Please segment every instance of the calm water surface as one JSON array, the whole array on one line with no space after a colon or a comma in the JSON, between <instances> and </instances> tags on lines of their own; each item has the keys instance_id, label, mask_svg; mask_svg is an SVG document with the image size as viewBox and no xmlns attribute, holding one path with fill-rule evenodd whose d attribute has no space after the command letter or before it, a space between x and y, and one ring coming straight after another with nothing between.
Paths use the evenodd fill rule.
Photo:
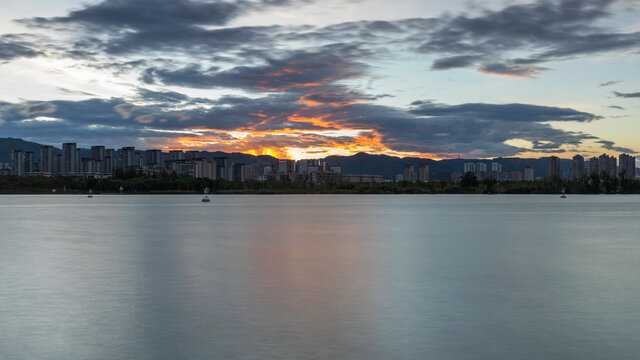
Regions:
<instances>
[{"instance_id":1,"label":"calm water surface","mask_svg":"<svg viewBox=\"0 0 640 360\"><path fill-rule=\"evenodd\" d=\"M325 196L214 196L211 204L200 203L200 196L53 196L0 196L0 359L640 359L640 196L571 196L563 201L557 196Z\"/></svg>"}]
</instances>

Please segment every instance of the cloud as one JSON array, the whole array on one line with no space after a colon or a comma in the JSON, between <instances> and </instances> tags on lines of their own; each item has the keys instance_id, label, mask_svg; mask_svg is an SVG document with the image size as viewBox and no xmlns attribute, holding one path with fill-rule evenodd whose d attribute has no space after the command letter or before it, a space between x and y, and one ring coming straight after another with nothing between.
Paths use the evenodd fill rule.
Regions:
<instances>
[{"instance_id":1,"label":"cloud","mask_svg":"<svg viewBox=\"0 0 640 360\"><path fill-rule=\"evenodd\" d=\"M23 105L19 106L20 110L19 109L20 114L27 116L31 116L31 115L43 113L44 114L48 114L52 113L56 111L56 105L52 103L48 102L38 102L34 103L30 103Z\"/></svg>"},{"instance_id":2,"label":"cloud","mask_svg":"<svg viewBox=\"0 0 640 360\"><path fill-rule=\"evenodd\" d=\"M536 75L543 71L548 70L548 68L532 66L527 66L509 65L498 63L493 63L491 64L486 64L482 65L478 70L484 73L500 75L513 77L528 78L532 78Z\"/></svg>"},{"instance_id":3,"label":"cloud","mask_svg":"<svg viewBox=\"0 0 640 360\"><path fill-rule=\"evenodd\" d=\"M56 110L50 117L63 120L59 122L31 122L28 129L19 125L22 120L32 118L20 113L16 106L8 104L0 112L0 116L8 122L3 126L14 136L26 136L35 140L46 142L50 139L102 143L112 146L134 145L138 147L159 146L262 153L266 151L278 151L282 155L290 148L323 151L365 152L420 156L470 154L477 156L510 156L525 151L562 151L564 146L576 146L588 139L598 139L592 135L553 128L548 121L567 121L586 122L599 119L599 116L570 109L521 104L486 104L480 103L449 105L423 101L414 102L414 106L407 110L355 101L336 101L342 88L346 98L360 95L345 88L328 86L314 89L333 91L325 96L319 93L314 102L308 104L304 99L305 93L278 92L264 96L251 98L232 96L223 97L201 107L165 110L159 105L134 105L122 99L73 101L55 101ZM525 149L506 143L513 139L523 139L533 143L533 149ZM134 121L122 122L123 110L130 117L135 115ZM193 100L189 98L182 103L188 104Z\"/></svg>"},{"instance_id":4,"label":"cloud","mask_svg":"<svg viewBox=\"0 0 640 360\"><path fill-rule=\"evenodd\" d=\"M477 62L482 59L482 57L471 55L460 55L446 58L442 58L434 61L431 67L432 70L445 70L455 68L459 68L468 67L473 65Z\"/></svg>"},{"instance_id":5,"label":"cloud","mask_svg":"<svg viewBox=\"0 0 640 360\"><path fill-rule=\"evenodd\" d=\"M605 140L600 140L595 142L602 144L603 147L608 150L625 153L637 153L633 150L628 148L616 146L614 142Z\"/></svg>"},{"instance_id":6,"label":"cloud","mask_svg":"<svg viewBox=\"0 0 640 360\"><path fill-rule=\"evenodd\" d=\"M294 90L330 84L342 80L364 76L368 67L364 64L348 60L326 49L325 51L311 52L302 51L294 52L284 59L268 59L266 65L254 66L239 66L226 70L221 70L217 67L204 68L196 64L173 70L157 68L149 68L145 70L140 79L143 83L169 85L198 88L242 88L255 91L277 91Z\"/></svg>"},{"instance_id":7,"label":"cloud","mask_svg":"<svg viewBox=\"0 0 640 360\"><path fill-rule=\"evenodd\" d=\"M43 52L33 49L33 45L25 41L18 40L20 37L13 35L4 35L0 37L0 60L10 60L23 57L28 58L43 55Z\"/></svg>"},{"instance_id":8,"label":"cloud","mask_svg":"<svg viewBox=\"0 0 640 360\"><path fill-rule=\"evenodd\" d=\"M621 81L613 80L615 81L608 81L600 84L596 87L604 87L616 84L621 83Z\"/></svg>"},{"instance_id":9,"label":"cloud","mask_svg":"<svg viewBox=\"0 0 640 360\"><path fill-rule=\"evenodd\" d=\"M105 0L88 6L83 9L70 12L68 16L49 18L36 18L22 21L35 25L43 26L48 25L76 23L100 27L141 30L146 29L156 29L166 27L171 28L201 24L214 25L222 25L237 16L240 11L240 6L236 3L220 1L216 2L202 2L187 0L138 0L134 1L118 0Z\"/></svg>"},{"instance_id":10,"label":"cloud","mask_svg":"<svg viewBox=\"0 0 640 360\"><path fill-rule=\"evenodd\" d=\"M184 94L172 91L161 92L157 91L153 91L148 89L141 88L137 90L139 95L144 100L157 102L164 103L168 103L172 104L179 103L189 100L188 96Z\"/></svg>"},{"instance_id":11,"label":"cloud","mask_svg":"<svg viewBox=\"0 0 640 360\"><path fill-rule=\"evenodd\" d=\"M456 66L450 67L473 66L480 58L489 65L482 66L479 70L492 74L513 74L531 77L531 72L513 65L528 65L555 60L561 60L593 53L631 50L640 46L640 32L628 33L613 33L596 25L598 21L607 17L612 0L570 0L556 2L544 1L511 5L496 11L486 10L482 15L474 17L463 15L453 17L445 16L430 24L431 28L425 28L424 42L416 49L425 54L453 54L453 56L437 59L431 66L436 69L449 62ZM511 66L503 65L504 61L496 61L516 50L530 54L523 58L507 59ZM464 57L473 53L473 59ZM499 70L491 72L491 68ZM544 69L533 69L539 71Z\"/></svg>"},{"instance_id":12,"label":"cloud","mask_svg":"<svg viewBox=\"0 0 640 360\"><path fill-rule=\"evenodd\" d=\"M588 122L601 119L602 117L596 115L567 108L563 108L523 104L495 104L471 103L456 105L442 105L431 102L413 102L419 106L409 112L417 115L430 116L463 116L481 119L497 120L511 122L538 122L565 121Z\"/></svg>"},{"instance_id":13,"label":"cloud","mask_svg":"<svg viewBox=\"0 0 640 360\"><path fill-rule=\"evenodd\" d=\"M132 115L132 113L138 109L138 107L132 104L126 103L122 103L114 106L114 110L124 119L129 119Z\"/></svg>"},{"instance_id":14,"label":"cloud","mask_svg":"<svg viewBox=\"0 0 640 360\"><path fill-rule=\"evenodd\" d=\"M621 110L625 110L625 108L620 106L615 105L611 105L607 107L609 108Z\"/></svg>"},{"instance_id":15,"label":"cloud","mask_svg":"<svg viewBox=\"0 0 640 360\"><path fill-rule=\"evenodd\" d=\"M155 117L152 115L147 114L145 115L140 115L135 118L135 121L141 124L151 124L155 121Z\"/></svg>"},{"instance_id":16,"label":"cloud","mask_svg":"<svg viewBox=\"0 0 640 360\"><path fill-rule=\"evenodd\" d=\"M613 93L616 97L625 98L640 98L640 92L630 93L623 93L614 91Z\"/></svg>"}]
</instances>

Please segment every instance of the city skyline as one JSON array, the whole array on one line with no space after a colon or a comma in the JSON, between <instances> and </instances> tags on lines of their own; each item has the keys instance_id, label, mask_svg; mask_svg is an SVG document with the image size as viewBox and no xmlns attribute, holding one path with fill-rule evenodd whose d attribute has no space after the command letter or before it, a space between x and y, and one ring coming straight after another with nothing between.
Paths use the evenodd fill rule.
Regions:
<instances>
[{"instance_id":1,"label":"city skyline","mask_svg":"<svg viewBox=\"0 0 640 360\"><path fill-rule=\"evenodd\" d=\"M343 174L341 165L332 164L327 158L298 160L256 157L238 162L231 162L225 153L193 150L185 150L137 149L133 146L124 146L118 149L107 148L103 145L93 145L88 149L82 149L75 143L63 143L61 150L49 145L31 144L39 147L39 158L34 152L22 149L28 144L23 141L22 145L13 145L10 163L0 163L0 174L24 176L78 176L99 178L111 177L117 173L133 170L140 175L169 174L198 178L221 179L243 182L248 179L264 181L268 180L309 181L316 183L333 182L383 182L384 177L378 173L361 173ZM636 158L622 152L618 158L604 154L587 160L588 168L582 155L576 155L571 159L569 172L565 173L559 157L553 156L536 159L520 159L526 161L547 159L546 179L560 178L575 181L595 175L611 178L640 178L640 168L636 168ZM448 175L452 181L458 182L464 174L473 173L478 180L493 179L499 181L526 181L543 180L542 176L535 176L534 166L527 162L521 170L503 171L501 161L511 158L477 159L473 162L458 158L458 163ZM395 175L395 181L426 182L431 181L429 159L415 158L403 158L398 160L420 160L417 164L410 162L404 163L402 173Z\"/></svg>"},{"instance_id":2,"label":"city skyline","mask_svg":"<svg viewBox=\"0 0 640 360\"><path fill-rule=\"evenodd\" d=\"M473 4L461 0L440 4L409 1L389 7L383 0L313 2L292 0L214 1L176 0L137 1L107 0L88 3L76 0L33 1L5 4L0 19L0 73L4 83L0 93L0 133L48 145L79 141L79 145L101 144L115 148L128 144L137 148L237 152L298 160L365 153L440 159L452 158L545 157L553 155L569 159L578 153L589 159L604 153L638 154L640 79L638 72L640 36L639 7L636 1L591 0L487 2Z\"/></svg>"}]
</instances>

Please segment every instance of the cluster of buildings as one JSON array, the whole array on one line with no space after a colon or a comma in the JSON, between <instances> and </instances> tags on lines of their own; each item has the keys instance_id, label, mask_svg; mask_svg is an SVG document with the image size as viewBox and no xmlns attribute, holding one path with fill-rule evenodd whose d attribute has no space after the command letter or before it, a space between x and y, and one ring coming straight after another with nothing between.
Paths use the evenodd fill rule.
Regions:
<instances>
[{"instance_id":1,"label":"cluster of buildings","mask_svg":"<svg viewBox=\"0 0 640 360\"><path fill-rule=\"evenodd\" d=\"M426 163L419 164L417 177L416 178L415 167L413 163L407 163L404 167L404 174L396 174L396 181L402 181L417 182L415 181L424 182L429 182L429 165Z\"/></svg>"},{"instance_id":2,"label":"cluster of buildings","mask_svg":"<svg viewBox=\"0 0 640 360\"><path fill-rule=\"evenodd\" d=\"M380 183L385 181L381 175L343 174L340 166L331 166L328 162L321 160L269 160L259 159L257 163L247 164L240 162L231 162L228 157L205 157L205 153L194 151L171 150L167 152L160 150L137 150L133 147L123 147L119 149L109 149L104 146L93 146L89 149L80 150L75 143L63 143L61 151L51 146L41 146L38 158L31 151L15 150L11 152L11 163L0 163L0 175L37 176L51 176L60 175L94 177L99 178L112 176L119 171L134 171L149 175L166 172L188 177L242 181L250 179L265 181L269 179L299 181L310 181L316 183L339 182L362 183ZM573 156L569 179L576 180L592 174L606 175L611 178L624 177L640 177L640 169L636 169L634 155L620 154L618 158L605 154L586 160L580 155ZM490 179L501 181L532 181L542 179L534 175L534 166L527 164L522 171L503 171L501 162L464 162L462 172L454 171L451 175L451 179L458 182L464 173L473 173L479 180ZM418 164L418 169L412 162L404 165L404 173L396 175L396 181L423 182L429 181L429 164L425 163ZM548 160L548 177L558 176L562 179L566 177L561 167L561 159L552 155Z\"/></svg>"},{"instance_id":3,"label":"cluster of buildings","mask_svg":"<svg viewBox=\"0 0 640 360\"><path fill-rule=\"evenodd\" d=\"M285 180L309 180L316 183L333 182L384 182L381 175L365 175L343 174L340 166L331 166L326 161L316 160L276 160L272 162L263 161L255 164L231 163L228 157L215 157L209 160L198 151L188 151L174 150L166 152L159 150L137 150L133 147L123 147L119 149L108 149L103 146L92 146L89 152L80 150L75 143L63 143L61 152L51 146L41 146L39 160L35 161L34 152L18 150L11 151L11 164L0 164L0 174L11 174L19 176L53 176L58 175L91 177L100 178L113 176L117 171L128 171L132 170L149 175L156 173L168 172L190 177L214 179L222 179L230 181L244 181L250 179L265 181L270 179Z\"/></svg>"},{"instance_id":4,"label":"cluster of buildings","mask_svg":"<svg viewBox=\"0 0 640 360\"><path fill-rule=\"evenodd\" d=\"M524 177L522 171L502 171L502 164L495 162L491 162L490 172L487 163L481 162L474 163L472 162L463 163L463 173L456 171L451 174L451 179L454 181L458 181L462 176L464 174L471 172L480 180L489 179L494 179L498 181L533 181L537 179L534 176L534 168L531 164L524 167Z\"/></svg>"},{"instance_id":5,"label":"cluster of buildings","mask_svg":"<svg viewBox=\"0 0 640 360\"><path fill-rule=\"evenodd\" d=\"M598 157L594 157L585 161L584 157L580 155L574 156L571 161L571 170L568 178L574 180L578 180L592 174L596 174L600 176L606 175L611 178L625 177L630 178L640 177L640 169L636 168L634 156L627 154L621 154L617 157L603 154ZM456 181L460 179L463 174L470 172L474 174L479 180L490 178L502 181L527 181L542 180L540 176L536 177L534 171L534 167L528 163L524 168L524 171L517 171L503 172L501 163L491 162L491 170L489 171L486 163L482 162L473 163L468 161L463 167L463 172L452 172L452 180ZM548 170L547 179L556 176L562 178L567 178L561 167L561 159L556 156L550 156L548 159Z\"/></svg>"},{"instance_id":6,"label":"cluster of buildings","mask_svg":"<svg viewBox=\"0 0 640 360\"><path fill-rule=\"evenodd\" d=\"M578 180L590 175L595 174L601 176L605 175L611 178L631 178L640 177L640 172L635 165L635 157L628 154L619 154L617 161L615 157L603 154L598 157L593 157L588 160L588 167L586 166L584 157L580 155L576 155L572 158L570 176L570 180ZM559 160L556 156L549 157L549 175L555 174L563 177L563 173L559 168Z\"/></svg>"}]
</instances>

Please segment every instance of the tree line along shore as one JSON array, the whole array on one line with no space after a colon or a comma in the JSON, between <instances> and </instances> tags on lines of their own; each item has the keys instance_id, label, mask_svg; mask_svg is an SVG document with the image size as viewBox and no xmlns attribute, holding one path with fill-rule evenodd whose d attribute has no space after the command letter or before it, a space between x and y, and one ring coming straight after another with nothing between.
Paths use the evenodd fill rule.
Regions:
<instances>
[{"instance_id":1,"label":"tree line along shore","mask_svg":"<svg viewBox=\"0 0 640 360\"><path fill-rule=\"evenodd\" d=\"M410 182L406 181L375 183L315 183L304 181L271 180L265 181L249 180L242 182L219 179L194 178L165 174L148 176L132 173L120 173L113 178L94 178L61 176L49 177L35 176L31 177L9 176L0 176L0 194L68 194L93 192L107 194L131 193L144 194L191 194L202 193L205 187L209 188L211 194L399 194L559 194L565 187L567 194L640 194L640 179L626 178L611 178L605 175L599 176L594 174L577 180L567 180L556 176L546 180L532 181L507 181L499 182L493 179L485 179L480 181L471 173L464 174L459 182L449 181Z\"/></svg>"}]
</instances>

